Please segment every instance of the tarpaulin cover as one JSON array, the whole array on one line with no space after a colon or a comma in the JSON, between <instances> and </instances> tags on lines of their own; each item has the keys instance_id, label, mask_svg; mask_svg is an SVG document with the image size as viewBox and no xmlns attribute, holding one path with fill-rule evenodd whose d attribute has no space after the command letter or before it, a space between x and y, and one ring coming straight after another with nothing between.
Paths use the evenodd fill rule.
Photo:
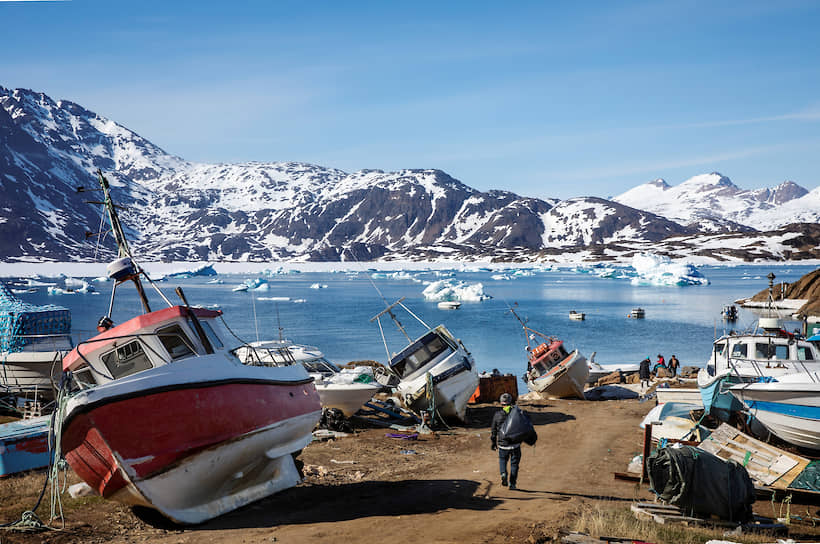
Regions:
<instances>
[{"instance_id":1,"label":"tarpaulin cover","mask_svg":"<svg viewBox=\"0 0 820 544\"><path fill-rule=\"evenodd\" d=\"M505 439L508 444L516 444L525 443L529 445L534 445L537 439L537 435L530 419L518 406L513 406L506 418L499 429L499 439Z\"/></svg>"},{"instance_id":2,"label":"tarpaulin cover","mask_svg":"<svg viewBox=\"0 0 820 544\"><path fill-rule=\"evenodd\" d=\"M820 492L820 461L815 461L810 462L806 467L788 487L792 489L800 489Z\"/></svg>"},{"instance_id":3,"label":"tarpaulin cover","mask_svg":"<svg viewBox=\"0 0 820 544\"><path fill-rule=\"evenodd\" d=\"M0 282L0 352L15 352L21 350L29 341L23 336L31 335L68 334L71 328L71 322L70 311L66 308L54 305L37 306L20 301Z\"/></svg>"},{"instance_id":4,"label":"tarpaulin cover","mask_svg":"<svg viewBox=\"0 0 820 544\"><path fill-rule=\"evenodd\" d=\"M734 461L726 461L712 454L690 446L684 446L680 448L662 448L653 453L647 461L651 488L664 501L680 507L685 513L709 516L714 515L722 519L740 522L745 522L752 518L752 505L755 500L755 492L753 484L745 468Z\"/></svg>"}]
</instances>

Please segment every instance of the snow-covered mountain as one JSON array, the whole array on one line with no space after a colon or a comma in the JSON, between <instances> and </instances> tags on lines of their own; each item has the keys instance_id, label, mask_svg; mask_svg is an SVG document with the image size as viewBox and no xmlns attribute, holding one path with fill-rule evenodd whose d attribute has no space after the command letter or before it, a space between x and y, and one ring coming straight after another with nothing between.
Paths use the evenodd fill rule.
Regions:
<instances>
[{"instance_id":1,"label":"snow-covered mountain","mask_svg":"<svg viewBox=\"0 0 820 544\"><path fill-rule=\"evenodd\" d=\"M0 260L67 260L108 259L114 246L110 236L98 243L96 236L86 239L85 232L103 229L99 206L88 204L94 193L76 193L76 186L96 187L96 169L101 169L110 180L115 199L127 209L122 214L135 250L145 260L264 260L285 259L318 260L404 258L526 259L589 249L606 259L608 246L634 252L639 245L647 249L671 236L694 236L697 230L684 214L679 222L668 214L668 207L635 209L627 198L619 203L587 196L568 200L526 198L506 191L477 191L439 170L363 171L351 173L309 164L286 162L227 164L197 164L172 156L129 129L69 101L55 101L40 92L0 89ZM774 211L808 197L819 199L815 191L797 199L798 185L743 196L759 203L759 213ZM721 185L735 196L714 196L731 214L739 190L726 180ZM707 224L737 231L746 228L725 217L710 216ZM664 183L645 189L659 195L674 190Z\"/></svg>"},{"instance_id":2,"label":"snow-covered mountain","mask_svg":"<svg viewBox=\"0 0 820 544\"><path fill-rule=\"evenodd\" d=\"M772 230L795 222L817 222L820 217L820 208L816 204L817 197L805 198L810 195L806 189L791 181L784 182L772 189L743 190L734 185L728 177L714 173L695 176L676 186L671 186L661 178L638 186L614 198L617 203L640 208L701 231L710 232L739 232L755 230Z\"/></svg>"}]
</instances>

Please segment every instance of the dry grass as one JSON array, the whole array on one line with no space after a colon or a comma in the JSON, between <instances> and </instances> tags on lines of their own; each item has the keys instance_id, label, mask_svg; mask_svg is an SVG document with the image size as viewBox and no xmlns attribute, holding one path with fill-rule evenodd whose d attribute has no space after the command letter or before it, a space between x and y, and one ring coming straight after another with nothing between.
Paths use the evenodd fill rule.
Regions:
<instances>
[{"instance_id":1,"label":"dry grass","mask_svg":"<svg viewBox=\"0 0 820 544\"><path fill-rule=\"evenodd\" d=\"M727 529L687 526L680 523L661 524L638 520L628 507L622 505L602 506L583 505L570 528L574 531L581 532L597 537L612 537L637 539L660 544L702 544L713 539L724 540ZM728 539L734 542L752 544L776 541L775 537L770 534L750 534L732 534Z\"/></svg>"}]
</instances>

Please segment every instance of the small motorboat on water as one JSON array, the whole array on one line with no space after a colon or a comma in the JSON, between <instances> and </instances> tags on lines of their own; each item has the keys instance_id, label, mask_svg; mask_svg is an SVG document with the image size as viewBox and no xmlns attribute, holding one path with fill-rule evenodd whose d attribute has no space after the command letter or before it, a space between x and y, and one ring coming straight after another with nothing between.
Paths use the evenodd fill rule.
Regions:
<instances>
[{"instance_id":1,"label":"small motorboat on water","mask_svg":"<svg viewBox=\"0 0 820 544\"><path fill-rule=\"evenodd\" d=\"M71 335L71 314L67 308L54 305L37 306L23 302L15 297L6 286L0 283L0 392L33 400L52 400L54 396L54 388L60 379L62 358L73 346Z\"/></svg>"},{"instance_id":2,"label":"small motorboat on water","mask_svg":"<svg viewBox=\"0 0 820 544\"><path fill-rule=\"evenodd\" d=\"M727 305L723 307L721 312L721 316L725 321L729 322L733 322L737 321L738 317L738 313L736 305Z\"/></svg>"},{"instance_id":3,"label":"small motorboat on water","mask_svg":"<svg viewBox=\"0 0 820 544\"><path fill-rule=\"evenodd\" d=\"M644 309L639 307L634 307L627 316L629 318L637 319L641 319L645 318L645 311Z\"/></svg>"},{"instance_id":4,"label":"small motorboat on water","mask_svg":"<svg viewBox=\"0 0 820 544\"><path fill-rule=\"evenodd\" d=\"M528 364L524 379L529 390L538 393L543 396L556 398L575 397L584 399L584 388L589 376L589 369L586 358L576 349L570 353L563 347L563 342L530 328L511 308L511 313L518 319L524 330L527 341L527 352ZM536 339L540 339L538 343L532 341Z\"/></svg>"},{"instance_id":5,"label":"small motorboat on water","mask_svg":"<svg viewBox=\"0 0 820 544\"><path fill-rule=\"evenodd\" d=\"M441 301L437 303L437 308L444 310L454 310L459 309L461 305L461 301Z\"/></svg>"},{"instance_id":6,"label":"small motorboat on water","mask_svg":"<svg viewBox=\"0 0 820 544\"><path fill-rule=\"evenodd\" d=\"M585 320L585 313L579 312L573 310L569 312L569 318L570 320L583 321Z\"/></svg>"},{"instance_id":7,"label":"small motorboat on water","mask_svg":"<svg viewBox=\"0 0 820 544\"><path fill-rule=\"evenodd\" d=\"M63 370L71 375L70 388L59 393L66 396L57 420L61 451L73 470L104 498L152 508L177 523L200 523L297 484L301 479L293 459L312 439L312 431L322 412L314 382L302 365L264 366L245 364L235 354L241 343L227 330L221 311L190 307L180 288L176 288L183 305L173 305L133 259L109 193L108 181L98 170L106 210L121 256L108 266L108 275L114 282L109 313L98 322L100 334L80 343L63 358ZM145 312L115 326L110 317L117 287L129 280L135 285ZM141 279L145 278L169 307L152 312Z\"/></svg>"},{"instance_id":8,"label":"small motorboat on water","mask_svg":"<svg viewBox=\"0 0 820 544\"><path fill-rule=\"evenodd\" d=\"M376 382L371 367L340 368L325 358L323 354L317 347L297 344L282 338L278 340L254 342L237 349L237 355L245 364L258 365L286 366L293 364L301 364L308 372L313 379L323 408L341 410L346 417L352 416L381 389L381 385Z\"/></svg>"},{"instance_id":9,"label":"small motorboat on water","mask_svg":"<svg viewBox=\"0 0 820 544\"><path fill-rule=\"evenodd\" d=\"M386 373L376 377L384 384L395 387L407 408L418 413L437 412L443 419L452 418L465 421L467 403L479 384L479 378L471 352L442 325L432 328L406 307L402 298L371 319L378 322L382 331L380 318L388 314L409 342L398 354L391 355L386 339L382 336L389 359L389 367ZM413 341L392 311L397 307L401 307L417 320L427 331Z\"/></svg>"}]
</instances>

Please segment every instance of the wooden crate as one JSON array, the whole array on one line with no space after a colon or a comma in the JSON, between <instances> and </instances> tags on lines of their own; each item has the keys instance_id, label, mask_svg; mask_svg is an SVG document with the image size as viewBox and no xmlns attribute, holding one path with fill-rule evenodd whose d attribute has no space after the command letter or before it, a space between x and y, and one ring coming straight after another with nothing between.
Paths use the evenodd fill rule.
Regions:
<instances>
[{"instance_id":1,"label":"wooden crate","mask_svg":"<svg viewBox=\"0 0 820 544\"><path fill-rule=\"evenodd\" d=\"M491 403L498 402L500 396L504 393L509 393L513 398L513 402L517 401L518 395L517 384L517 380L515 376L511 374L497 376L481 376L476 390L469 400L469 403Z\"/></svg>"}]
</instances>

